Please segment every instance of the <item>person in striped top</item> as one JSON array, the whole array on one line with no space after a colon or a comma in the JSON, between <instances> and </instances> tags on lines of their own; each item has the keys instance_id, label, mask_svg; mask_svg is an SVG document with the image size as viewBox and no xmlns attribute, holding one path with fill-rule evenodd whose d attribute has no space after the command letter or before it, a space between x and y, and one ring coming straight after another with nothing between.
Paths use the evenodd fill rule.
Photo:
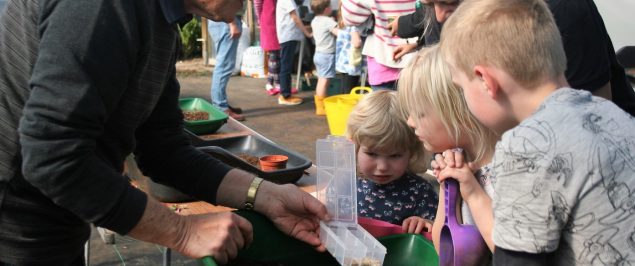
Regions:
<instances>
[{"instance_id":1,"label":"person in striped top","mask_svg":"<svg viewBox=\"0 0 635 266\"><path fill-rule=\"evenodd\" d=\"M373 32L367 38L362 51L362 54L367 56L368 68L368 79L369 83L373 89L394 89L395 82L398 78L400 70L410 61L411 55L407 55L396 61L393 56L393 50L397 47L404 44L416 42L416 38L404 39L394 36L390 32L388 25L398 16L408 14L415 11L416 0L342 0L342 6L341 11L344 19L344 23L351 26L356 26L364 24L369 19L374 21Z\"/></svg>"}]
</instances>

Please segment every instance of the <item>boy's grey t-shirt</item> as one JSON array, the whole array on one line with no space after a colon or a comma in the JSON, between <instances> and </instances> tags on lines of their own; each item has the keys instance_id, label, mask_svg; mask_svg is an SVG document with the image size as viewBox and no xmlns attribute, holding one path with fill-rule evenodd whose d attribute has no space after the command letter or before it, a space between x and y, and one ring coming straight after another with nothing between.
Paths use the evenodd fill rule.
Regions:
<instances>
[{"instance_id":1,"label":"boy's grey t-shirt","mask_svg":"<svg viewBox=\"0 0 635 266\"><path fill-rule=\"evenodd\" d=\"M337 24L333 18L326 16L321 15L317 15L311 22L311 26L316 47L315 50L317 52L330 54L334 54L336 50L336 40L335 36L330 32L333 28L337 27Z\"/></svg>"},{"instance_id":2,"label":"boy's grey t-shirt","mask_svg":"<svg viewBox=\"0 0 635 266\"><path fill-rule=\"evenodd\" d=\"M292 11L296 11L296 15L299 15L298 8L294 0L277 0L276 5L276 26L277 36L279 43L283 43L291 41L301 41L304 37L303 31L299 28L297 26L290 15Z\"/></svg>"},{"instance_id":3,"label":"boy's grey t-shirt","mask_svg":"<svg viewBox=\"0 0 635 266\"><path fill-rule=\"evenodd\" d=\"M635 263L635 119L610 102L584 91L562 88L550 95L536 112L517 126L503 134L501 141L497 144L492 164L496 195L493 200L495 221L493 235L495 245L505 249L534 253L556 252L554 264L563 265L626 265Z\"/></svg>"}]
</instances>

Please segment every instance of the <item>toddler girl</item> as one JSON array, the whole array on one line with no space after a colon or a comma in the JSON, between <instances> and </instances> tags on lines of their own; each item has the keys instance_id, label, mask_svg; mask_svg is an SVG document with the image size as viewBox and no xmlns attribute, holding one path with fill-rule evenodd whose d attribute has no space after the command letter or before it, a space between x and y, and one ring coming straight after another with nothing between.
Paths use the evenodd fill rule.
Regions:
<instances>
[{"instance_id":1,"label":"toddler girl","mask_svg":"<svg viewBox=\"0 0 635 266\"><path fill-rule=\"evenodd\" d=\"M423 232L424 228L431 229L431 220L435 218L436 205L438 198L431 184L414 173L425 164L420 163L424 152L421 144L401 116L397 107L397 94L393 91L382 90L373 92L367 95L359 102L350 115L347 125L347 136L355 143L357 151L357 162L361 177L357 181L358 216L381 220L402 226L405 232L417 234Z\"/></svg>"},{"instance_id":2,"label":"toddler girl","mask_svg":"<svg viewBox=\"0 0 635 266\"><path fill-rule=\"evenodd\" d=\"M457 214L467 224L476 224L488 245L492 248L491 233L493 218L491 199L494 193L489 169L486 165L491 161L495 144L498 136L478 122L470 112L460 89L454 85L448 67L438 51L438 45L427 48L423 48L401 73L399 81L399 103L402 110L408 118L408 125L415 129L415 133L422 142L426 150L444 154L437 154L433 163L434 173L441 182L450 175L459 182L462 196L468 193L481 196L465 198L461 210L461 214ZM432 231L433 241L438 252L440 233L445 217L444 210L443 181L440 188L438 209ZM463 163L464 155L471 163ZM478 170L475 178L472 172Z\"/></svg>"}]
</instances>

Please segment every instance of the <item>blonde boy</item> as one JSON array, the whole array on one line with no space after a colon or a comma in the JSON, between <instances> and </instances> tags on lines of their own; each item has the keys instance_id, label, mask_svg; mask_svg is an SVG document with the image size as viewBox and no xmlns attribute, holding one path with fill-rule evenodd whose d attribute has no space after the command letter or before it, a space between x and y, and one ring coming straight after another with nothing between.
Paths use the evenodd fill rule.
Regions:
<instances>
[{"instance_id":1,"label":"blonde boy","mask_svg":"<svg viewBox=\"0 0 635 266\"><path fill-rule=\"evenodd\" d=\"M441 40L441 50L452 69L453 79L463 90L469 109L481 123L503 135L495 150L492 166L496 180L495 184L493 241L495 245L494 264L504 265L563 264L581 264L622 265L634 262L635 256L635 190L635 119L610 102L593 96L589 93L569 88L564 76L566 61L559 33L544 0L465 0L444 25Z\"/></svg>"}]
</instances>

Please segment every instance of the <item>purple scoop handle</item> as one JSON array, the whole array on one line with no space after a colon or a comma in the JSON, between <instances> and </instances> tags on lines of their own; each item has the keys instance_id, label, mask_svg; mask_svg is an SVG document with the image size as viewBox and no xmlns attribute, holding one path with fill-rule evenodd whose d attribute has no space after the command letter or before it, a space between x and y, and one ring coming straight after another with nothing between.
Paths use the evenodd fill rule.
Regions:
<instances>
[{"instance_id":1,"label":"purple scoop handle","mask_svg":"<svg viewBox=\"0 0 635 266\"><path fill-rule=\"evenodd\" d=\"M452 179L448 179L444 182L445 184L444 192L445 194L445 218L444 225L450 225L454 226L459 224L456 215L456 203L458 199L458 194L459 186L456 180Z\"/></svg>"},{"instance_id":2,"label":"purple scoop handle","mask_svg":"<svg viewBox=\"0 0 635 266\"><path fill-rule=\"evenodd\" d=\"M460 191L457 181L453 179L446 179L444 191L445 201L445 218L444 225L441 231L440 248L440 265L462 265L480 265L486 262L488 252L487 247L480 233L476 227L472 225L463 225L458 222L456 215L456 205Z\"/></svg>"}]
</instances>

